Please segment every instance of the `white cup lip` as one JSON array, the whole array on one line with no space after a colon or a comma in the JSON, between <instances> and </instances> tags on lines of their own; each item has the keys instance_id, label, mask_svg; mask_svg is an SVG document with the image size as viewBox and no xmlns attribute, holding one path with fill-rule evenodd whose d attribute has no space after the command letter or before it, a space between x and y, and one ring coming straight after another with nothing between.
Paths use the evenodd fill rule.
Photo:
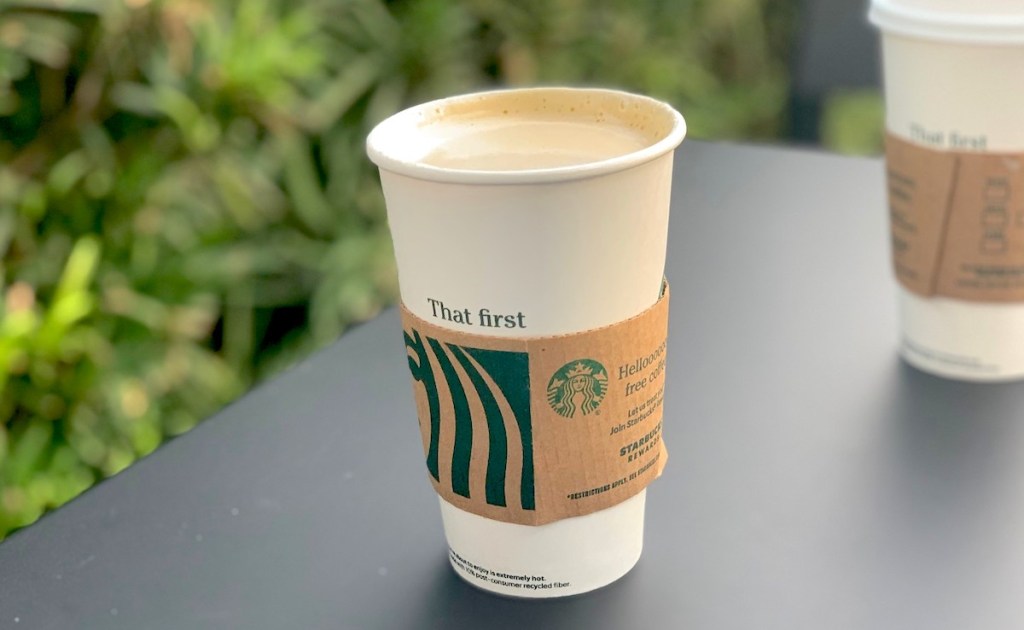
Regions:
<instances>
[{"instance_id":1,"label":"white cup lip","mask_svg":"<svg viewBox=\"0 0 1024 630\"><path fill-rule=\"evenodd\" d=\"M371 160L383 170L423 180L473 184L530 184L569 181L588 178L624 170L653 160L672 151L681 144L686 134L686 124L682 115L668 103L646 96L619 90L599 88L559 87L533 87L481 91L435 100L411 107L395 114L376 125L367 138L366 151ZM608 159L569 166L535 169L505 170L480 170L441 168L403 157L396 148L402 138L415 131L419 119L426 112L443 104L515 93L548 94L555 96L569 94L576 96L588 95L615 96L641 104L670 119L671 123L668 133L654 143L634 152Z\"/></svg>"},{"instance_id":2,"label":"white cup lip","mask_svg":"<svg viewBox=\"0 0 1024 630\"><path fill-rule=\"evenodd\" d=\"M966 13L942 11L903 6L898 0L872 0L868 17L871 22L887 34L957 43L987 45L1024 45L1024 11L1017 13Z\"/></svg>"}]
</instances>

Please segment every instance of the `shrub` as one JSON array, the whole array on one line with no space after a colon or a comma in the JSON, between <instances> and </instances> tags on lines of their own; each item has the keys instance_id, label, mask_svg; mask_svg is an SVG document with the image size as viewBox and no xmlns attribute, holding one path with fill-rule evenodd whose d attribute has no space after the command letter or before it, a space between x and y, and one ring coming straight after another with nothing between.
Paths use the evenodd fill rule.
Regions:
<instances>
[{"instance_id":1,"label":"shrub","mask_svg":"<svg viewBox=\"0 0 1024 630\"><path fill-rule=\"evenodd\" d=\"M547 83L600 84L642 91L677 103L696 137L769 137L779 130L785 95L785 33L790 3L765 0L605 3L572 0L306 0L9 0L0 11L0 251L3 263L0 320L0 537L126 466L221 407L255 382L336 338L349 324L371 317L398 295L377 175L362 153L365 134L373 124L408 103L491 85Z\"/></svg>"}]
</instances>

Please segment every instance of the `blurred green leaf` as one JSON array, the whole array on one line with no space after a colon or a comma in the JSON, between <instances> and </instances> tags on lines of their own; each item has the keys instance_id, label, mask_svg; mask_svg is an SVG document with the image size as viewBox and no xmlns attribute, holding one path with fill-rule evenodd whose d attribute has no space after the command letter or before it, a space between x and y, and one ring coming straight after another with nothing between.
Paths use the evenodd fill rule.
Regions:
<instances>
[{"instance_id":1,"label":"blurred green leaf","mask_svg":"<svg viewBox=\"0 0 1024 630\"><path fill-rule=\"evenodd\" d=\"M829 95L823 107L823 113L821 121L821 138L824 146L840 153L855 155L880 155L884 149L884 104L881 94L876 90L860 90L858 91L842 91Z\"/></svg>"}]
</instances>

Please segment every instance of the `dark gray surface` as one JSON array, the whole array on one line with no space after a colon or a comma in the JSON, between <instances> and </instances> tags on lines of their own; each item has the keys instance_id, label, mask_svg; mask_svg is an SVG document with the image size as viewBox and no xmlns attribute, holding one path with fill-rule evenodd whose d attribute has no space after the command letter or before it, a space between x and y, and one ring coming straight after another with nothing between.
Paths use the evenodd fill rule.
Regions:
<instances>
[{"instance_id":1,"label":"dark gray surface","mask_svg":"<svg viewBox=\"0 0 1024 630\"><path fill-rule=\"evenodd\" d=\"M881 163L793 151L685 142L678 158L668 271L673 287L665 434L672 455L665 476L650 489L645 555L633 573L605 590L565 601L521 602L488 596L461 583L447 567L435 496L426 481L397 318L392 310L331 347L0 546L0 628L246 629L681 628L696 630L1020 629L1024 622L1024 385L967 385L929 377L901 364L895 354L894 288L888 271Z\"/></svg>"}]
</instances>

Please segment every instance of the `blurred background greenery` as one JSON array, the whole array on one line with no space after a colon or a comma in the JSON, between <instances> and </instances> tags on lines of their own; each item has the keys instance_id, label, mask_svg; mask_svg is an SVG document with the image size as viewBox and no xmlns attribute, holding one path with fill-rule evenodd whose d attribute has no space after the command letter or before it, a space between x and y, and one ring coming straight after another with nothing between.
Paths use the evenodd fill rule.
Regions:
<instances>
[{"instance_id":1,"label":"blurred background greenery","mask_svg":"<svg viewBox=\"0 0 1024 630\"><path fill-rule=\"evenodd\" d=\"M671 101L686 114L692 138L769 140L784 138L798 0L639 0L612 2L564 0L0 0L0 539L183 432L261 380L317 349L397 299L396 279L376 173L364 157L363 140L371 125L407 104L482 87L552 83L600 85L640 91ZM822 138L835 149L868 152L878 150L880 111L876 93L837 94L822 118Z\"/></svg>"}]
</instances>

